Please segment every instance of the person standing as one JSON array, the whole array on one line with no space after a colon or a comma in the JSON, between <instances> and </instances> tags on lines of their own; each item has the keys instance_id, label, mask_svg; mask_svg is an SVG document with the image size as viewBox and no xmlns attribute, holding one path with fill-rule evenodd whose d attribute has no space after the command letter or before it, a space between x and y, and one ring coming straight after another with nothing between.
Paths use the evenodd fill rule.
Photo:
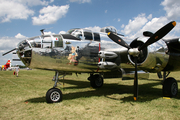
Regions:
<instances>
[{"instance_id":1,"label":"person standing","mask_svg":"<svg viewBox=\"0 0 180 120\"><path fill-rule=\"evenodd\" d=\"M17 78L18 76L19 70L20 70L18 65L16 65L15 71L16 73Z\"/></svg>"}]
</instances>

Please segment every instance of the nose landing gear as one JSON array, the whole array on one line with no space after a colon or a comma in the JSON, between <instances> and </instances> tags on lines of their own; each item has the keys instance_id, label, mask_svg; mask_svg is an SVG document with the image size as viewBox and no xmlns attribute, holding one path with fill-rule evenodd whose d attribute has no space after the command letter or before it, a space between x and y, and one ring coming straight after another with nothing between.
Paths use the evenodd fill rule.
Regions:
<instances>
[{"instance_id":1,"label":"nose landing gear","mask_svg":"<svg viewBox=\"0 0 180 120\"><path fill-rule=\"evenodd\" d=\"M49 89L46 94L46 99L47 103L54 103L61 102L62 101L62 97L63 97L62 93L60 89L54 87L57 87L57 83L59 82L59 77L58 79L59 75L59 73L57 70L55 73L55 78L53 79L55 82L54 86L52 87L54 88ZM64 80L65 73L61 78L63 77Z\"/></svg>"}]
</instances>

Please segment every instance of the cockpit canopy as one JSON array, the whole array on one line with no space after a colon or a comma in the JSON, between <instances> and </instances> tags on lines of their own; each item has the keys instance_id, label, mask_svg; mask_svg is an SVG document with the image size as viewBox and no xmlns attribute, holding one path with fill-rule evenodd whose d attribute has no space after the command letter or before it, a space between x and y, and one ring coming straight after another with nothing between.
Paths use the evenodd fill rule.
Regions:
<instances>
[{"instance_id":1,"label":"cockpit canopy","mask_svg":"<svg viewBox=\"0 0 180 120\"><path fill-rule=\"evenodd\" d=\"M62 35L58 35L59 34L55 35L45 35L37 36L30 38L27 39L19 43L18 47L23 49L34 48L50 48L59 47L63 47L63 40L61 36Z\"/></svg>"},{"instance_id":2,"label":"cockpit canopy","mask_svg":"<svg viewBox=\"0 0 180 120\"><path fill-rule=\"evenodd\" d=\"M111 32L115 34L117 34L117 29L115 27L111 26L109 26L101 28L100 32L102 32L106 33Z\"/></svg>"},{"instance_id":3,"label":"cockpit canopy","mask_svg":"<svg viewBox=\"0 0 180 120\"><path fill-rule=\"evenodd\" d=\"M72 29L67 32L69 34L73 36L79 40L89 40L100 41L100 37L99 33L95 32L93 32L90 30L86 29L82 29L76 28L77 29ZM62 35L66 40L65 36L66 38L66 36L62 34Z\"/></svg>"}]
</instances>

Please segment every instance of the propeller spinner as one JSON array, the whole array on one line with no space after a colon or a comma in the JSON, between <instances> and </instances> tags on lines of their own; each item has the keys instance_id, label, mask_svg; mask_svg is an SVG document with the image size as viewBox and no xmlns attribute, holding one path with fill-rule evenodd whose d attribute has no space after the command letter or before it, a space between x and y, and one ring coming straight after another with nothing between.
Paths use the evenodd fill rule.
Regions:
<instances>
[{"instance_id":1,"label":"propeller spinner","mask_svg":"<svg viewBox=\"0 0 180 120\"><path fill-rule=\"evenodd\" d=\"M140 47L136 48L131 48L123 39L116 35L110 32L108 34L109 38L111 39L118 44L122 46L127 48L128 50L129 55L132 55L134 58L135 68L134 83L134 100L137 100L138 96L138 82L137 67L137 60L141 50L142 50L152 44L156 42L162 38L168 33L175 27L176 23L177 22L173 21L167 24L156 32L156 33L153 34L149 32L148 34L151 34L147 36L151 37L143 44Z\"/></svg>"}]
</instances>

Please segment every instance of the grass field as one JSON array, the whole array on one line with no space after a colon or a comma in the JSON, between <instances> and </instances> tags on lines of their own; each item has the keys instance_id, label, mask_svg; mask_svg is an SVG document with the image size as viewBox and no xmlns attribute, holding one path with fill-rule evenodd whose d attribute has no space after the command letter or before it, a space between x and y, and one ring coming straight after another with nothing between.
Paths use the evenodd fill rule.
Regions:
<instances>
[{"instance_id":1,"label":"grass field","mask_svg":"<svg viewBox=\"0 0 180 120\"><path fill-rule=\"evenodd\" d=\"M158 78L156 74L150 74L149 80L139 80L139 97L138 101L133 101L133 80L122 81L121 79L105 79L103 88L97 89L90 88L90 84L87 80L88 74L77 75L66 76L64 80L65 84L64 88L62 85L58 86L62 91L63 95L63 100L61 103L49 104L46 103L45 95L48 89L52 88L55 83L51 81L54 74L54 71L32 70L28 71L24 70L20 70L19 77L14 76L12 71L0 71L0 120L10 120L8 119L18 120L22 119L29 120L40 119L45 120L67 120L71 119L76 120L82 120L86 119L95 120L113 120L136 119L140 120L144 119L167 120L180 120L180 96L179 92L177 98L163 99L162 94L162 87L161 82ZM180 86L180 72L175 72L168 75L174 77L178 82L178 86Z\"/></svg>"}]
</instances>

